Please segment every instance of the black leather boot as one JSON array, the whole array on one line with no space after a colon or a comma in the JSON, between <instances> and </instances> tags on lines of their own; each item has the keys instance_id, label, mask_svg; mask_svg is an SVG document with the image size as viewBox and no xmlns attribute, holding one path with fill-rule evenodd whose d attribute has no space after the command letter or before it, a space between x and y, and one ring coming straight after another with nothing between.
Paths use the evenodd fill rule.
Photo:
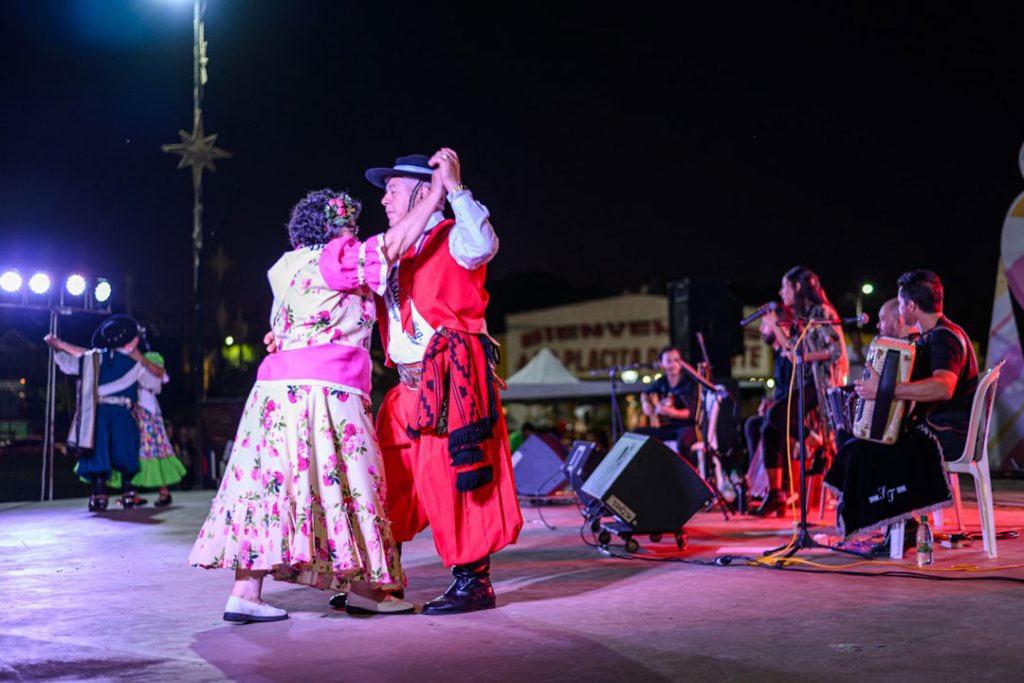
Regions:
<instances>
[{"instance_id":1,"label":"black leather boot","mask_svg":"<svg viewBox=\"0 0 1024 683\"><path fill-rule=\"evenodd\" d=\"M495 595L489 576L490 561L488 556L476 562L454 566L452 570L454 581L444 594L433 600L424 604L421 613L433 615L461 613L494 608L496 604Z\"/></svg>"}]
</instances>

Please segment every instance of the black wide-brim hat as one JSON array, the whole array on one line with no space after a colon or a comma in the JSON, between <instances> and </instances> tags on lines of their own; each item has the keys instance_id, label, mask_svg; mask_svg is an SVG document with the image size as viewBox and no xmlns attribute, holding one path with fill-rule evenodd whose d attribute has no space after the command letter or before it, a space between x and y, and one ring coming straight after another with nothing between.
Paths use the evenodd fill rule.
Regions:
<instances>
[{"instance_id":1,"label":"black wide-brim hat","mask_svg":"<svg viewBox=\"0 0 1024 683\"><path fill-rule=\"evenodd\" d=\"M365 176L368 181L375 186L384 189L388 180L393 177L406 177L428 182L432 179L432 170L429 165L429 157L419 154L404 156L397 157L394 167L386 168L371 168L366 171Z\"/></svg>"},{"instance_id":2,"label":"black wide-brim hat","mask_svg":"<svg viewBox=\"0 0 1024 683\"><path fill-rule=\"evenodd\" d=\"M94 348L105 348L112 349L121 347L127 344L139 335L139 327L137 322L128 315L118 314L110 317L103 321L95 331L92 337L91 344Z\"/></svg>"}]
</instances>

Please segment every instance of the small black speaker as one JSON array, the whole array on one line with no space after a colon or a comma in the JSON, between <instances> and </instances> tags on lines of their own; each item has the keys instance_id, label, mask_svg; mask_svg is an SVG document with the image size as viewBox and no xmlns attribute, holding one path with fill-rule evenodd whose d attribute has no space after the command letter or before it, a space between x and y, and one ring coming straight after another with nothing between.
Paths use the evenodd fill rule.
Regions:
<instances>
[{"instance_id":1,"label":"small black speaker","mask_svg":"<svg viewBox=\"0 0 1024 683\"><path fill-rule=\"evenodd\" d=\"M591 441L576 440L571 446L565 468L567 473L569 485L576 494L583 506L589 507L594 499L581 491L583 484L600 462L600 453L595 453L596 443Z\"/></svg>"},{"instance_id":2,"label":"small black speaker","mask_svg":"<svg viewBox=\"0 0 1024 683\"><path fill-rule=\"evenodd\" d=\"M549 496L560 490L567 482L563 456L564 449L555 437L548 437L538 434L533 434L524 441L512 456L513 470L517 494L525 496Z\"/></svg>"},{"instance_id":3,"label":"small black speaker","mask_svg":"<svg viewBox=\"0 0 1024 683\"><path fill-rule=\"evenodd\" d=\"M628 432L611 448L600 464L583 484L581 492L593 498L600 499L613 514L637 533L665 533L677 531L713 497L713 492L695 469L683 458L654 437Z\"/></svg>"}]
</instances>

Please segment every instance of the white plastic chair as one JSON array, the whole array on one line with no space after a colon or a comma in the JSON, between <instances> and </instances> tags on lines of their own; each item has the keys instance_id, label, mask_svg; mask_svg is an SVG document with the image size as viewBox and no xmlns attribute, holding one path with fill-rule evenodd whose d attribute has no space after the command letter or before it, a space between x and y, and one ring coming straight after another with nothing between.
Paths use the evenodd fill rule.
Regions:
<instances>
[{"instance_id":1,"label":"white plastic chair","mask_svg":"<svg viewBox=\"0 0 1024 683\"><path fill-rule=\"evenodd\" d=\"M988 441L990 422L998 381L1004 361L986 371L979 381L972 405L964 451L957 460L944 462L943 467L948 476L954 500L958 526L962 528L962 507L958 474L971 474L974 480L982 530L983 546L989 558L997 558L996 536L994 520L994 510L988 452ZM890 559L901 559L903 555L904 521L892 527L890 534Z\"/></svg>"}]
</instances>

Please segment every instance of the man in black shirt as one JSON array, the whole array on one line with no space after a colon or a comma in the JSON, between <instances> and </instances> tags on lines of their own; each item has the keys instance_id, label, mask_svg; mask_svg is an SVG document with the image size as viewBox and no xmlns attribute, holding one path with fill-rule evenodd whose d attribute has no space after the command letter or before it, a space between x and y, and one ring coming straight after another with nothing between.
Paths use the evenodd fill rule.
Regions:
<instances>
[{"instance_id":1,"label":"man in black shirt","mask_svg":"<svg viewBox=\"0 0 1024 683\"><path fill-rule=\"evenodd\" d=\"M907 325L916 327L920 335L910 381L896 384L893 396L896 400L916 401L915 411L903 420L901 434L895 444L888 446L864 440L852 440L841 448L825 482L840 495L839 526L845 535L910 518L914 515L950 505L951 497L941 463L942 459L953 460L960 456L966 443L966 435L971 406L978 381L978 365L970 340L962 328L943 315L943 284L932 271L914 270L899 277L899 311ZM879 377L868 369L863 380L855 383L858 397L873 401L878 394Z\"/></svg>"},{"instance_id":2,"label":"man in black shirt","mask_svg":"<svg viewBox=\"0 0 1024 683\"><path fill-rule=\"evenodd\" d=\"M691 447L696 441L693 417L696 411L698 391L696 383L684 372L681 353L677 347L667 346L660 351L659 358L660 364L664 374L648 386L641 397L643 413L651 419L652 426L638 431L658 438L663 441L676 441L677 451L694 465L695 459L691 452Z\"/></svg>"}]
</instances>

